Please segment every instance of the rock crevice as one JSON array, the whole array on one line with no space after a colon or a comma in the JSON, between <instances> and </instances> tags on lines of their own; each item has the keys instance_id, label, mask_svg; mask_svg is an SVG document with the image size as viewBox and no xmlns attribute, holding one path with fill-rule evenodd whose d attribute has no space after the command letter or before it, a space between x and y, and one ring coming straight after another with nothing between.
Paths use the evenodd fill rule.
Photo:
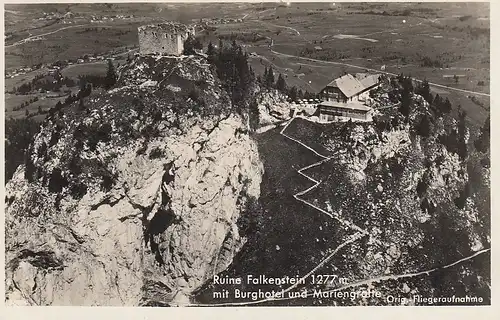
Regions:
<instances>
[{"instance_id":1,"label":"rock crevice","mask_svg":"<svg viewBox=\"0 0 500 320\"><path fill-rule=\"evenodd\" d=\"M219 86L209 67L195 59L180 62L173 72L194 82L202 80L210 84L202 94L213 102L208 109L195 113L180 109L176 104L182 103L183 90L173 93L163 88L156 90L140 87L152 75L144 65L149 63L149 68L161 68L161 62L141 61L139 57L122 70L121 90L114 89L100 96L89 96L88 111L78 114L55 115L46 120L31 147L26 166L20 166L7 185L6 230L6 262L9 267L6 274L6 296L8 305L61 305L161 305L189 301L189 295L212 277L214 272L221 272L229 265L244 241L235 225L249 198L259 198L262 167L255 142L247 134L243 118L229 112L227 95ZM88 137L92 127L103 127L103 123L109 123L106 141ZM59 124L57 128L59 139L49 146L45 142L55 128L55 123ZM59 180L57 193L49 182L55 169ZM168 121L173 116L179 120L178 128ZM131 78L139 76L146 78L138 82ZM171 61L162 67L173 68ZM194 107L187 102L185 109ZM75 135L75 127L82 131ZM78 192L71 192L79 185ZM44 152L38 151L44 145Z\"/></svg>"}]
</instances>

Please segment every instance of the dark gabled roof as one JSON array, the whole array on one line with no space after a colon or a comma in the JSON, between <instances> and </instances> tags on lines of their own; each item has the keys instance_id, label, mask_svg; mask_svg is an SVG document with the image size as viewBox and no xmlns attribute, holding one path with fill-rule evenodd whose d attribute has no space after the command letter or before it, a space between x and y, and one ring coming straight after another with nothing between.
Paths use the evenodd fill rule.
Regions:
<instances>
[{"instance_id":1,"label":"dark gabled roof","mask_svg":"<svg viewBox=\"0 0 500 320\"><path fill-rule=\"evenodd\" d=\"M326 87L337 88L348 98L349 98L375 85L379 82L379 74L356 74L356 77L350 74L347 74L330 82Z\"/></svg>"},{"instance_id":2,"label":"dark gabled roof","mask_svg":"<svg viewBox=\"0 0 500 320\"><path fill-rule=\"evenodd\" d=\"M362 85L356 78L349 74L347 74L343 76L334 80L327 85L327 87L330 87L337 88L348 98L349 98L355 95L363 90L364 88Z\"/></svg>"},{"instance_id":3,"label":"dark gabled roof","mask_svg":"<svg viewBox=\"0 0 500 320\"><path fill-rule=\"evenodd\" d=\"M380 75L378 74L370 74L360 80L361 84L367 89L379 83L379 79Z\"/></svg>"}]
</instances>

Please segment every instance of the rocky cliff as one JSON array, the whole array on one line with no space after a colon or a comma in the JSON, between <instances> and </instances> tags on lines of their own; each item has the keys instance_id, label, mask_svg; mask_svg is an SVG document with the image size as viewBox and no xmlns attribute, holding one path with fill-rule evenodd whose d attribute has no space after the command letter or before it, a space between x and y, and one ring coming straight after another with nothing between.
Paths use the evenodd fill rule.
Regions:
<instances>
[{"instance_id":1,"label":"rocky cliff","mask_svg":"<svg viewBox=\"0 0 500 320\"><path fill-rule=\"evenodd\" d=\"M350 275L352 281L394 275L405 275L408 280L386 284L382 283L374 287L392 295L431 294L438 296L472 293L489 299L489 278L488 257L482 257L472 260L473 255L490 249L489 166L489 155L469 147L469 154L463 158L446 142L446 138L457 134L457 121L449 115L434 118L427 136L419 133L422 117L431 112L428 104L419 95L413 95L414 102L408 122L403 122L396 109L392 113L392 124L387 128L388 122L378 118L374 123L358 123L334 124L322 134L323 143L333 157L321 167L307 173L323 183L304 197L312 203L365 230L369 236L352 246L350 256L356 263L356 268L344 268L343 274ZM448 269L449 265L461 259L467 262L439 275L443 279L410 276L418 271Z\"/></svg>"},{"instance_id":2,"label":"rocky cliff","mask_svg":"<svg viewBox=\"0 0 500 320\"><path fill-rule=\"evenodd\" d=\"M8 305L172 305L189 303L189 294L228 266L245 241L239 231L237 221L249 198L259 198L262 168L256 146L248 134L243 119L232 110L229 99L216 76L204 59L192 57L179 61L158 57L138 57L122 68L116 88L108 92L95 90L81 105L73 104L51 114L45 121L30 147L25 163L19 167L6 188L6 296Z\"/></svg>"}]
</instances>

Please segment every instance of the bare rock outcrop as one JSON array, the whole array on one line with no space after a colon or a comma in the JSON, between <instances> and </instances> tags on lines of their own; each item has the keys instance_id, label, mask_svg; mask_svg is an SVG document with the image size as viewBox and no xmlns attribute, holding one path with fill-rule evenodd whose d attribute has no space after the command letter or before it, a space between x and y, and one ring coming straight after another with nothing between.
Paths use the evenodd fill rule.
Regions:
<instances>
[{"instance_id":1,"label":"bare rock outcrop","mask_svg":"<svg viewBox=\"0 0 500 320\"><path fill-rule=\"evenodd\" d=\"M122 71L121 86L107 93L96 92L88 98L86 109L77 111L74 106L48 117L30 148L25 165L20 166L6 187L6 296L8 305L174 305L189 303L190 294L215 274L225 270L246 240L239 234L238 219L249 198L259 198L262 169L256 145L247 133L243 119L228 108L228 98L207 65L200 58L191 58L177 63L156 61L156 70L152 61L135 60ZM189 84L196 86L198 93L196 102L189 94ZM172 76L177 83L185 81L179 90L170 90ZM162 79L156 79L158 69L162 70ZM148 80L152 87L140 86Z\"/></svg>"},{"instance_id":2,"label":"bare rock outcrop","mask_svg":"<svg viewBox=\"0 0 500 320\"><path fill-rule=\"evenodd\" d=\"M456 261L490 246L489 231L486 227L489 220L489 209L485 204L489 203L489 168L479 163L484 156L471 150L469 158L461 158L446 137L455 133L458 124L449 114L433 118L432 131L427 135L422 135L419 130L422 117L430 114L429 104L417 94L413 96L414 101L408 122L401 121L399 113L395 113L390 120L378 119L372 123L356 123L334 124L324 136L325 146L334 156L329 162L329 174L310 197L319 204L326 203L325 209L362 228L371 236L366 242L353 244L353 252L359 250L359 271L361 278L378 277L408 271L425 270Z\"/></svg>"}]
</instances>

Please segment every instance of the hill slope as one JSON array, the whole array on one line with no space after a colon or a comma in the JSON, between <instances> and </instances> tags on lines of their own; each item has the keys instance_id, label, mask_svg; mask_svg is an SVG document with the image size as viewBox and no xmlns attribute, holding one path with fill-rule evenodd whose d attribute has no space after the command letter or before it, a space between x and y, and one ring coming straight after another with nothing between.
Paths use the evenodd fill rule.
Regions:
<instances>
[{"instance_id":1,"label":"hill slope","mask_svg":"<svg viewBox=\"0 0 500 320\"><path fill-rule=\"evenodd\" d=\"M7 186L6 231L6 295L8 304L51 305L162 305L174 303L188 303L189 294L214 274L224 270L246 240L240 234L236 222L249 197L259 198L262 169L255 144L249 137L241 117L232 112L230 100L213 71L203 58L192 57L179 61L158 57L138 57L123 68L116 88L107 92L95 91L79 106L75 103L48 117L30 147L25 164L20 166Z\"/></svg>"}]
</instances>

